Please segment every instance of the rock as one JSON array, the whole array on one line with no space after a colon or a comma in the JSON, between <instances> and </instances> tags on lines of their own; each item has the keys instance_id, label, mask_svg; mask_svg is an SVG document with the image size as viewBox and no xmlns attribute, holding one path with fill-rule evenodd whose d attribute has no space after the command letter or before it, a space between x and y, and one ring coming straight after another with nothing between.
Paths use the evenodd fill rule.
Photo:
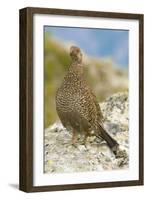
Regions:
<instances>
[{"instance_id":1,"label":"rock","mask_svg":"<svg viewBox=\"0 0 147 200\"><path fill-rule=\"evenodd\" d=\"M128 97L128 93L127 92L123 93L118 93L113 95L106 99L106 101L100 104L104 117L104 125L106 129L113 138L117 140L120 145L120 149L116 158L109 148L105 142L105 141L94 136L88 138L86 145L82 145L82 137L79 137L79 140L76 146L73 146L71 142L72 134L64 128L60 122L55 123L51 126L45 129L44 151L45 161L45 173L52 173L75 172L96 171L111 170L120 169L124 169L128 168L129 164L129 158L128 153L129 149L128 132L129 128L128 126L129 122L128 107L129 109Z\"/></svg>"}]
</instances>

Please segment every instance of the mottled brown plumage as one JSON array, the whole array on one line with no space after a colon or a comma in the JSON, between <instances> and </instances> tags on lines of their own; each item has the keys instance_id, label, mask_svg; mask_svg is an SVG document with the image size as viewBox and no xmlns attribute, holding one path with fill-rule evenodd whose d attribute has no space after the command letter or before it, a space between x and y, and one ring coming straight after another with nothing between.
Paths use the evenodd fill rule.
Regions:
<instances>
[{"instance_id":1,"label":"mottled brown plumage","mask_svg":"<svg viewBox=\"0 0 147 200\"><path fill-rule=\"evenodd\" d=\"M64 78L63 82L60 87L57 91L56 96L56 107L58 115L64 127L72 129L73 133L73 143L75 143L77 133L80 133L85 134L85 142L87 137L94 134L103 138L114 153L116 153L118 145L118 143L107 133L103 127L103 125L102 118L103 118L100 107L98 103L94 94L86 82L84 78L83 73L82 54L79 48L74 46L73 45L70 49L70 54L72 61L72 62L67 73Z\"/></svg>"}]
</instances>

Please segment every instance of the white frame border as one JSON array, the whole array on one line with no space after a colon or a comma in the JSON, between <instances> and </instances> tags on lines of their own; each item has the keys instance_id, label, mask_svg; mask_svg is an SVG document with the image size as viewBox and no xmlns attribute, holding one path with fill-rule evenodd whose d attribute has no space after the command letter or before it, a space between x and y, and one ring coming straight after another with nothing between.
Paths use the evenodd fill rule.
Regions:
<instances>
[{"instance_id":1,"label":"white frame border","mask_svg":"<svg viewBox=\"0 0 147 200\"><path fill-rule=\"evenodd\" d=\"M33 131L34 129L33 136L34 139L33 144L33 186L55 185L70 184L102 182L124 181L135 180L139 180L139 20L117 19L101 18L68 16L52 15L35 14L33 17L33 66L34 71L33 78L33 92L34 97L33 108L34 112ZM129 109L130 124L129 122L130 153L129 170L102 171L104 172L89 172L62 174L44 174L43 171L43 135L44 129L43 121L44 119L43 112L44 96L43 98L44 80L44 64L43 47L44 39L43 26L68 26L77 27L77 23L79 27L94 28L121 29L125 29L129 30L129 100L130 104Z\"/></svg>"}]
</instances>

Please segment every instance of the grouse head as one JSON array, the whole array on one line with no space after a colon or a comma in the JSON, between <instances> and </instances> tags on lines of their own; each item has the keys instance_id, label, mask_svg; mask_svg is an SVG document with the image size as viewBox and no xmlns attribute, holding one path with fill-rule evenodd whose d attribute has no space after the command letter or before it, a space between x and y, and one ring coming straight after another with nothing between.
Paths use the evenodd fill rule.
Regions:
<instances>
[{"instance_id":1,"label":"grouse head","mask_svg":"<svg viewBox=\"0 0 147 200\"><path fill-rule=\"evenodd\" d=\"M80 48L75 46L71 46L70 49L70 55L73 62L82 63L82 54Z\"/></svg>"}]
</instances>

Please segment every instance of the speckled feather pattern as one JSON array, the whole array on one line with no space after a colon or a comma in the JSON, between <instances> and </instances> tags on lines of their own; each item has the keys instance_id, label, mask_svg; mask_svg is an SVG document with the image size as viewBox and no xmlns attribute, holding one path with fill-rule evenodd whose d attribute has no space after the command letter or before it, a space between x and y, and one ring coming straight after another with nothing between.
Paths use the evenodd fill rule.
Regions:
<instances>
[{"instance_id":1,"label":"speckled feather pattern","mask_svg":"<svg viewBox=\"0 0 147 200\"><path fill-rule=\"evenodd\" d=\"M61 86L58 90L56 96L56 108L61 121L65 127L71 126L73 128L78 132L83 131L90 132L95 129L97 128L97 121L101 121L102 119L102 115L99 104L97 103L96 98L84 79L82 73L79 73L79 70L76 70L75 66L76 65L72 64L66 76L65 77L63 82ZM76 64L77 65L82 65L80 64ZM79 66L79 68L81 67L83 66Z\"/></svg>"},{"instance_id":2,"label":"speckled feather pattern","mask_svg":"<svg viewBox=\"0 0 147 200\"><path fill-rule=\"evenodd\" d=\"M108 135L108 133L104 130L103 125L102 119L103 119L102 113L99 105L94 94L84 78L83 71L84 67L82 63L82 55L80 49L77 47L71 47L71 50L70 55L72 59L72 62L66 75L65 76L63 81L56 94L56 109L59 117L64 127L78 133L85 134L85 136L91 135L94 134L98 136L101 136L108 144L110 148L116 147L118 145L116 141Z\"/></svg>"}]
</instances>

